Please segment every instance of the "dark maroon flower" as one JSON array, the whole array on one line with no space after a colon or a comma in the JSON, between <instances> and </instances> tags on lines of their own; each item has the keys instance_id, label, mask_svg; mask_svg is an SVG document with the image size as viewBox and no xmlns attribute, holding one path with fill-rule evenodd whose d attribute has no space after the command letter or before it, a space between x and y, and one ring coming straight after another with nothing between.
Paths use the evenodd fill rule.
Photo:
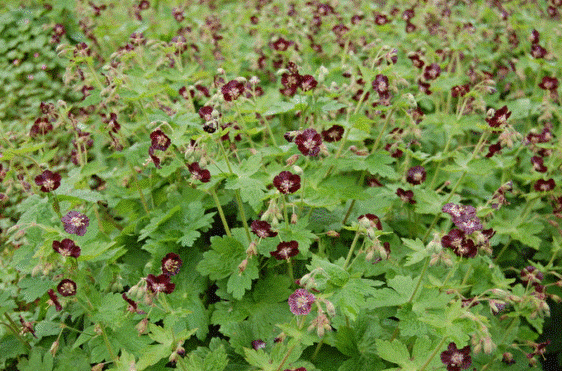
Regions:
<instances>
[{"instance_id":1,"label":"dark maroon flower","mask_svg":"<svg viewBox=\"0 0 562 371\"><path fill-rule=\"evenodd\" d=\"M411 204L415 204L416 202L413 198L414 194L412 190L405 191L404 189L400 188L398 188L396 192L397 196L401 197L400 198L403 202L407 202Z\"/></svg>"},{"instance_id":2,"label":"dark maroon flower","mask_svg":"<svg viewBox=\"0 0 562 371\"><path fill-rule=\"evenodd\" d=\"M498 142L489 146L488 151L488 152L485 157L489 158L493 157L496 153L500 152L502 148L501 145L500 141L498 141Z\"/></svg>"},{"instance_id":3,"label":"dark maroon flower","mask_svg":"<svg viewBox=\"0 0 562 371\"><path fill-rule=\"evenodd\" d=\"M298 288L294 293L289 296L288 302L290 307L290 311L295 315L307 315L312 310L312 305L315 301L315 296L307 291L306 289Z\"/></svg>"},{"instance_id":4,"label":"dark maroon flower","mask_svg":"<svg viewBox=\"0 0 562 371\"><path fill-rule=\"evenodd\" d=\"M344 132L344 128L342 126L338 125L333 125L328 129L321 132L322 137L324 141L329 142L337 142L341 140L343 136Z\"/></svg>"},{"instance_id":5,"label":"dark maroon flower","mask_svg":"<svg viewBox=\"0 0 562 371\"><path fill-rule=\"evenodd\" d=\"M161 162L160 158L154 155L154 153L155 149L151 146L148 150L149 155L156 168L160 169L161 168L160 164Z\"/></svg>"},{"instance_id":6,"label":"dark maroon flower","mask_svg":"<svg viewBox=\"0 0 562 371\"><path fill-rule=\"evenodd\" d=\"M30 130L30 136L33 137L37 136L38 134L43 135L53 130L53 126L49 120L47 116L42 116L35 120L35 121Z\"/></svg>"},{"instance_id":7,"label":"dark maroon flower","mask_svg":"<svg viewBox=\"0 0 562 371\"><path fill-rule=\"evenodd\" d=\"M455 343L451 342L448 346L447 350L441 353L441 360L447 367L447 371L459 371L463 369L467 369L472 363L470 352L471 350L469 345L459 350Z\"/></svg>"},{"instance_id":8,"label":"dark maroon flower","mask_svg":"<svg viewBox=\"0 0 562 371\"><path fill-rule=\"evenodd\" d=\"M59 23L53 26L53 34L59 38L65 34L66 34L65 26Z\"/></svg>"},{"instance_id":9,"label":"dark maroon flower","mask_svg":"<svg viewBox=\"0 0 562 371\"><path fill-rule=\"evenodd\" d=\"M418 84L419 90L427 95L431 95L432 93L431 89L430 91L431 84L423 81L420 79L417 80Z\"/></svg>"},{"instance_id":10,"label":"dark maroon flower","mask_svg":"<svg viewBox=\"0 0 562 371\"><path fill-rule=\"evenodd\" d=\"M313 89L317 86L318 82L316 81L312 75L303 75L300 82L300 87L303 92L305 92Z\"/></svg>"},{"instance_id":11,"label":"dark maroon flower","mask_svg":"<svg viewBox=\"0 0 562 371\"><path fill-rule=\"evenodd\" d=\"M56 311L61 311L62 309L62 307L54 290L53 289L49 289L48 292L48 294L50 298L50 303L48 304L55 305Z\"/></svg>"},{"instance_id":12,"label":"dark maroon flower","mask_svg":"<svg viewBox=\"0 0 562 371\"><path fill-rule=\"evenodd\" d=\"M447 203L442 207L442 211L451 215L453 219L471 219L476 217L476 210L473 206L467 205L459 205L452 203Z\"/></svg>"},{"instance_id":13,"label":"dark maroon flower","mask_svg":"<svg viewBox=\"0 0 562 371\"><path fill-rule=\"evenodd\" d=\"M402 18L404 21L408 21L414 17L415 16L415 12L414 8L408 8L410 9L406 9L402 14Z\"/></svg>"},{"instance_id":14,"label":"dark maroon flower","mask_svg":"<svg viewBox=\"0 0 562 371\"><path fill-rule=\"evenodd\" d=\"M537 284L539 283L543 280L544 276L538 269L533 266L528 266L524 268L520 271L521 280L525 283Z\"/></svg>"},{"instance_id":15,"label":"dark maroon flower","mask_svg":"<svg viewBox=\"0 0 562 371\"><path fill-rule=\"evenodd\" d=\"M542 78L542 82L538 84L539 87L544 90L552 91L556 91L559 85L559 80L555 77L550 77L546 76Z\"/></svg>"},{"instance_id":16,"label":"dark maroon flower","mask_svg":"<svg viewBox=\"0 0 562 371\"><path fill-rule=\"evenodd\" d=\"M271 230L271 225L266 221L254 220L251 225L252 232L261 238L273 237L277 236L278 232L275 232Z\"/></svg>"},{"instance_id":17,"label":"dark maroon flower","mask_svg":"<svg viewBox=\"0 0 562 371\"><path fill-rule=\"evenodd\" d=\"M35 177L35 183L42 188L40 188L42 192L49 192L57 189L60 185L61 176L57 173L54 173L46 169L43 173Z\"/></svg>"},{"instance_id":18,"label":"dark maroon flower","mask_svg":"<svg viewBox=\"0 0 562 371\"><path fill-rule=\"evenodd\" d=\"M136 302L131 299L127 297L126 293L124 293L123 292L122 297L128 304L127 310L130 312L135 313L137 312L138 306Z\"/></svg>"},{"instance_id":19,"label":"dark maroon flower","mask_svg":"<svg viewBox=\"0 0 562 371\"><path fill-rule=\"evenodd\" d=\"M406 181L411 184L416 185L418 185L424 182L426 178L426 171L424 167L420 166L414 166L409 169L407 173Z\"/></svg>"},{"instance_id":20,"label":"dark maroon flower","mask_svg":"<svg viewBox=\"0 0 562 371\"><path fill-rule=\"evenodd\" d=\"M283 171L273 179L273 184L281 193L286 194L295 193L300 187L300 180L301 182L300 176L296 174L292 174L291 172L287 171Z\"/></svg>"},{"instance_id":21,"label":"dark maroon flower","mask_svg":"<svg viewBox=\"0 0 562 371\"><path fill-rule=\"evenodd\" d=\"M163 274L171 276L178 274L180 269L182 265L182 261L178 254L172 253L167 253L161 262L161 267Z\"/></svg>"},{"instance_id":22,"label":"dark maroon flower","mask_svg":"<svg viewBox=\"0 0 562 371\"><path fill-rule=\"evenodd\" d=\"M294 42L287 40L282 37L279 37L276 41L270 44L270 45L274 50L279 51L286 51Z\"/></svg>"},{"instance_id":23,"label":"dark maroon flower","mask_svg":"<svg viewBox=\"0 0 562 371\"><path fill-rule=\"evenodd\" d=\"M202 85L198 84L197 84L194 86L201 96L204 96L208 98L210 97L210 93L208 88ZM192 92L191 94L193 95L194 93Z\"/></svg>"},{"instance_id":24,"label":"dark maroon flower","mask_svg":"<svg viewBox=\"0 0 562 371\"><path fill-rule=\"evenodd\" d=\"M387 16L383 14L376 14L375 17L375 24L378 25L384 25L388 23L389 21Z\"/></svg>"},{"instance_id":25,"label":"dark maroon flower","mask_svg":"<svg viewBox=\"0 0 562 371\"><path fill-rule=\"evenodd\" d=\"M531 56L537 59L541 59L545 57L547 53L547 50L541 46L537 44L533 44L531 48Z\"/></svg>"},{"instance_id":26,"label":"dark maroon flower","mask_svg":"<svg viewBox=\"0 0 562 371\"><path fill-rule=\"evenodd\" d=\"M139 3L138 8L141 10L145 10L149 8L150 6L150 2L147 0L141 0Z\"/></svg>"},{"instance_id":27,"label":"dark maroon flower","mask_svg":"<svg viewBox=\"0 0 562 371\"><path fill-rule=\"evenodd\" d=\"M319 133L315 129L309 128L296 136L294 142L296 143L299 150L303 155L312 157L317 156L320 150L320 146L322 143L322 139Z\"/></svg>"},{"instance_id":28,"label":"dark maroon flower","mask_svg":"<svg viewBox=\"0 0 562 371\"><path fill-rule=\"evenodd\" d=\"M172 15L177 22L182 22L185 18L183 9L182 9L178 7L174 7L172 10Z\"/></svg>"},{"instance_id":29,"label":"dark maroon flower","mask_svg":"<svg viewBox=\"0 0 562 371\"><path fill-rule=\"evenodd\" d=\"M73 210L69 212L60 219L64 225L64 229L67 233L74 234L79 236L83 236L86 232L87 227L89 224L89 218L85 215Z\"/></svg>"},{"instance_id":30,"label":"dark maroon flower","mask_svg":"<svg viewBox=\"0 0 562 371\"><path fill-rule=\"evenodd\" d=\"M540 33L535 29L533 29L529 38L532 44L538 44L540 41Z\"/></svg>"},{"instance_id":31,"label":"dark maroon flower","mask_svg":"<svg viewBox=\"0 0 562 371\"><path fill-rule=\"evenodd\" d=\"M57 290L59 294L66 297L67 296L71 296L76 295L76 292L77 286L75 282L69 279L63 279L57 286Z\"/></svg>"},{"instance_id":32,"label":"dark maroon flower","mask_svg":"<svg viewBox=\"0 0 562 371\"><path fill-rule=\"evenodd\" d=\"M152 144L151 145L152 148L164 151L170 146L171 142L170 138L160 129L157 129L151 133L150 136Z\"/></svg>"},{"instance_id":33,"label":"dark maroon flower","mask_svg":"<svg viewBox=\"0 0 562 371\"><path fill-rule=\"evenodd\" d=\"M451 93L452 97L456 98L465 96L470 90L470 88L469 84L465 84L463 85L457 85L452 87L451 89Z\"/></svg>"},{"instance_id":34,"label":"dark maroon flower","mask_svg":"<svg viewBox=\"0 0 562 371\"><path fill-rule=\"evenodd\" d=\"M301 74L295 73L283 73L281 78L281 82L283 86L287 89L293 89L296 93L296 90L300 85L302 78Z\"/></svg>"},{"instance_id":35,"label":"dark maroon flower","mask_svg":"<svg viewBox=\"0 0 562 371\"><path fill-rule=\"evenodd\" d=\"M341 39L349 30L349 28L343 24L341 23L332 27L332 30L338 39Z\"/></svg>"},{"instance_id":36,"label":"dark maroon flower","mask_svg":"<svg viewBox=\"0 0 562 371\"><path fill-rule=\"evenodd\" d=\"M379 93L379 95L384 95L388 93L389 83L388 77L384 75L380 74L377 74L374 81L373 80L372 85L373 89Z\"/></svg>"},{"instance_id":37,"label":"dark maroon flower","mask_svg":"<svg viewBox=\"0 0 562 371\"><path fill-rule=\"evenodd\" d=\"M420 57L420 55L416 54L412 54L414 55L409 55L408 57L412 62L413 65L417 68L422 69L425 64L425 63Z\"/></svg>"},{"instance_id":38,"label":"dark maroon flower","mask_svg":"<svg viewBox=\"0 0 562 371\"><path fill-rule=\"evenodd\" d=\"M147 288L150 292L154 293L158 293L163 292L167 294L171 294L175 288L175 284L170 282L170 276L166 274L162 274L158 276L154 276L153 274L149 274L146 278Z\"/></svg>"},{"instance_id":39,"label":"dark maroon flower","mask_svg":"<svg viewBox=\"0 0 562 371\"><path fill-rule=\"evenodd\" d=\"M547 170L548 170L546 166L544 166L544 159L541 157L537 156L534 156L531 158L531 162L533 166L533 169L538 172L543 173L547 172Z\"/></svg>"},{"instance_id":40,"label":"dark maroon flower","mask_svg":"<svg viewBox=\"0 0 562 371\"><path fill-rule=\"evenodd\" d=\"M200 108L198 112L199 116L208 122L213 120L212 111L213 113L213 107L209 106L204 106Z\"/></svg>"},{"instance_id":41,"label":"dark maroon flower","mask_svg":"<svg viewBox=\"0 0 562 371\"><path fill-rule=\"evenodd\" d=\"M245 88L243 83L236 80L231 80L226 84L221 87L221 91L225 100L229 102L237 99L241 96L244 91Z\"/></svg>"},{"instance_id":42,"label":"dark maroon flower","mask_svg":"<svg viewBox=\"0 0 562 371\"><path fill-rule=\"evenodd\" d=\"M478 217L468 218L470 219L460 218L454 218L452 219L456 227L457 227L462 230L467 234L470 234L476 231L482 230L483 226L480 221Z\"/></svg>"},{"instance_id":43,"label":"dark maroon flower","mask_svg":"<svg viewBox=\"0 0 562 371\"><path fill-rule=\"evenodd\" d=\"M276 251L269 252L270 254L278 260L288 260L292 257L298 255L299 251L298 246L298 242L293 240L288 242L282 242L278 244Z\"/></svg>"},{"instance_id":44,"label":"dark maroon flower","mask_svg":"<svg viewBox=\"0 0 562 371\"><path fill-rule=\"evenodd\" d=\"M201 169L201 168L197 162L195 162L188 165L188 169L192 175L193 178L199 180L204 183L209 182L210 180L211 174L210 176L210 171L206 169Z\"/></svg>"},{"instance_id":45,"label":"dark maroon flower","mask_svg":"<svg viewBox=\"0 0 562 371\"><path fill-rule=\"evenodd\" d=\"M260 349L264 349L266 347L266 343L262 340L260 339L256 339L258 340L253 340L251 344L252 344L252 347L256 350Z\"/></svg>"},{"instance_id":46,"label":"dark maroon flower","mask_svg":"<svg viewBox=\"0 0 562 371\"><path fill-rule=\"evenodd\" d=\"M75 245L75 242L69 239L64 239L61 241L53 241L52 246L54 251L55 251L63 256L70 256L76 258L80 257L81 251L79 246Z\"/></svg>"},{"instance_id":47,"label":"dark maroon flower","mask_svg":"<svg viewBox=\"0 0 562 371\"><path fill-rule=\"evenodd\" d=\"M454 250L460 248L460 247L464 242L466 238L466 237L465 233L461 230L454 228L455 229L451 229L447 235L443 236L441 240L441 244L443 247L450 248Z\"/></svg>"},{"instance_id":48,"label":"dark maroon flower","mask_svg":"<svg viewBox=\"0 0 562 371\"><path fill-rule=\"evenodd\" d=\"M366 228L375 228L379 230L383 230L382 224L380 220L376 215L368 213L369 214L360 215L358 218L359 223Z\"/></svg>"},{"instance_id":49,"label":"dark maroon flower","mask_svg":"<svg viewBox=\"0 0 562 371\"><path fill-rule=\"evenodd\" d=\"M556 185L555 180L551 178L547 180L540 179L535 183L534 188L537 192L545 192L550 191L554 189Z\"/></svg>"},{"instance_id":50,"label":"dark maroon flower","mask_svg":"<svg viewBox=\"0 0 562 371\"><path fill-rule=\"evenodd\" d=\"M436 63L432 63L431 65L425 67L423 77L427 80L433 80L440 76L441 70L440 66Z\"/></svg>"},{"instance_id":51,"label":"dark maroon flower","mask_svg":"<svg viewBox=\"0 0 562 371\"><path fill-rule=\"evenodd\" d=\"M106 114L102 113L100 114L102 118L102 122L106 124L109 131L117 134L121 127L117 120L117 114L112 112L111 114L110 112L109 118Z\"/></svg>"},{"instance_id":52,"label":"dark maroon flower","mask_svg":"<svg viewBox=\"0 0 562 371\"><path fill-rule=\"evenodd\" d=\"M485 118L488 123L490 127L498 127L506 123L508 118L511 116L512 112L508 110L507 106L505 105L498 110L497 110L491 118Z\"/></svg>"}]
</instances>

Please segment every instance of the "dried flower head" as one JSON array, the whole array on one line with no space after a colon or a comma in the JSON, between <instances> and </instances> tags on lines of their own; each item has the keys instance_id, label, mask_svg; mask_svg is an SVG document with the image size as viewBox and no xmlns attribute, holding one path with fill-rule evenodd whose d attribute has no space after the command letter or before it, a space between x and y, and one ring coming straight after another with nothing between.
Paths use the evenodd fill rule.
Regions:
<instances>
[{"instance_id":1,"label":"dried flower head","mask_svg":"<svg viewBox=\"0 0 562 371\"><path fill-rule=\"evenodd\" d=\"M127 310L130 312L135 313L137 312L138 308L138 307L137 303L133 300L127 297L126 293L122 293L122 297L128 304Z\"/></svg>"},{"instance_id":2,"label":"dried flower head","mask_svg":"<svg viewBox=\"0 0 562 371\"><path fill-rule=\"evenodd\" d=\"M306 315L311 312L312 305L315 301L315 296L306 290L301 288L302 289L297 289L294 293L290 295L288 301L290 308L291 312L296 315Z\"/></svg>"},{"instance_id":3,"label":"dried flower head","mask_svg":"<svg viewBox=\"0 0 562 371\"><path fill-rule=\"evenodd\" d=\"M48 305L54 305L56 309L56 311L61 311L62 309L62 307L54 290L49 288L48 293L50 299L48 303L50 304Z\"/></svg>"}]
</instances>

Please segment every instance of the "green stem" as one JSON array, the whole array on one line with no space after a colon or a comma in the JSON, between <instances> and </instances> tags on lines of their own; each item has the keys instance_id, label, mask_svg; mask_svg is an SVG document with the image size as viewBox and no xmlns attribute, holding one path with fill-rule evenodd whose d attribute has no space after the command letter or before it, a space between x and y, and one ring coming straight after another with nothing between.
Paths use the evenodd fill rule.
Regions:
<instances>
[{"instance_id":1,"label":"green stem","mask_svg":"<svg viewBox=\"0 0 562 371\"><path fill-rule=\"evenodd\" d=\"M276 370L276 371L280 371L290 355L296 346L297 344L296 340L293 345L289 348L285 356L284 357Z\"/></svg>"},{"instance_id":2,"label":"green stem","mask_svg":"<svg viewBox=\"0 0 562 371\"><path fill-rule=\"evenodd\" d=\"M441 349L447 338L447 336L443 337L438 345L434 350L430 356L422 366L419 370L420 371L424 371L425 369L436 355Z\"/></svg>"},{"instance_id":3,"label":"green stem","mask_svg":"<svg viewBox=\"0 0 562 371\"><path fill-rule=\"evenodd\" d=\"M232 236L223 210L215 190L214 187L211 191L212 196L219 213L219 215L227 236L231 237Z\"/></svg>"},{"instance_id":4,"label":"green stem","mask_svg":"<svg viewBox=\"0 0 562 371\"><path fill-rule=\"evenodd\" d=\"M411 303L413 300L419 289L421 285L422 280L423 280L428 268L430 260L429 258L426 258L425 261L422 271L419 277L418 281L414 290L411 295L411 296L408 301L408 303Z\"/></svg>"},{"instance_id":5,"label":"green stem","mask_svg":"<svg viewBox=\"0 0 562 371\"><path fill-rule=\"evenodd\" d=\"M359 228L356 232L354 239L350 248L344 264L343 268L346 269L350 261L354 251L356 245L360 235L360 233Z\"/></svg>"},{"instance_id":6,"label":"green stem","mask_svg":"<svg viewBox=\"0 0 562 371\"><path fill-rule=\"evenodd\" d=\"M283 214L285 221L286 227L289 228L289 222L287 209L286 202L286 198L285 194L282 194L283 210Z\"/></svg>"},{"instance_id":7,"label":"green stem","mask_svg":"<svg viewBox=\"0 0 562 371\"><path fill-rule=\"evenodd\" d=\"M31 349L31 345L25 340L19 332L18 330L18 326L7 313L3 313L7 319L9 323L9 324L4 322L0 322L2 324L9 328L19 341L29 350Z\"/></svg>"},{"instance_id":8,"label":"green stem","mask_svg":"<svg viewBox=\"0 0 562 371\"><path fill-rule=\"evenodd\" d=\"M500 251L496 256L494 259L494 260L499 261L499 259L503 254L506 250L509 245L510 245L511 241L511 237L509 237L507 242L504 245Z\"/></svg>"},{"instance_id":9,"label":"green stem","mask_svg":"<svg viewBox=\"0 0 562 371\"><path fill-rule=\"evenodd\" d=\"M146 213L150 214L149 208L144 195L140 187L140 185L137 178L137 174L132 165L129 162L129 166L131 170L134 182L140 196L141 202Z\"/></svg>"},{"instance_id":10,"label":"green stem","mask_svg":"<svg viewBox=\"0 0 562 371\"><path fill-rule=\"evenodd\" d=\"M114 363L117 363L118 359L115 354L109 341L109 339L106 332L104 327L100 323L100 327L102 334L103 339L106 347L110 355L110 356Z\"/></svg>"},{"instance_id":11,"label":"green stem","mask_svg":"<svg viewBox=\"0 0 562 371\"><path fill-rule=\"evenodd\" d=\"M314 361L317 356L318 355L321 348L324 342L324 338L322 338L320 342L317 345L313 354L311 358L311 361Z\"/></svg>"},{"instance_id":12,"label":"green stem","mask_svg":"<svg viewBox=\"0 0 562 371\"><path fill-rule=\"evenodd\" d=\"M252 240L249 227L247 223L247 219L246 218L243 204L241 198L239 189L235 189L235 194L237 202L239 208L240 216L242 220L245 229L246 235L248 239L249 244Z\"/></svg>"},{"instance_id":13,"label":"green stem","mask_svg":"<svg viewBox=\"0 0 562 371\"><path fill-rule=\"evenodd\" d=\"M290 259L287 259L288 273L291 281L291 285L293 285L295 283L294 274L292 266L292 261L291 263Z\"/></svg>"}]
</instances>

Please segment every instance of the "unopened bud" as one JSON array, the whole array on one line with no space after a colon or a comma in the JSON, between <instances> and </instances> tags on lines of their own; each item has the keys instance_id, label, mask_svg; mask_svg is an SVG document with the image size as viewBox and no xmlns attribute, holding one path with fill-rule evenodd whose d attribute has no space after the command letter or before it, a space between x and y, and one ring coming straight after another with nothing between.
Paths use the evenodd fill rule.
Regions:
<instances>
[{"instance_id":1,"label":"unopened bud","mask_svg":"<svg viewBox=\"0 0 562 371\"><path fill-rule=\"evenodd\" d=\"M336 238L340 237L340 234L337 232L333 230L331 230L325 233L330 237Z\"/></svg>"},{"instance_id":2,"label":"unopened bud","mask_svg":"<svg viewBox=\"0 0 562 371\"><path fill-rule=\"evenodd\" d=\"M139 335L140 336L146 332L148 323L148 318L143 318L135 327Z\"/></svg>"},{"instance_id":3,"label":"unopened bud","mask_svg":"<svg viewBox=\"0 0 562 371\"><path fill-rule=\"evenodd\" d=\"M293 168L293 170L296 174L301 175L303 174L303 169L298 166L294 165Z\"/></svg>"},{"instance_id":4,"label":"unopened bud","mask_svg":"<svg viewBox=\"0 0 562 371\"><path fill-rule=\"evenodd\" d=\"M219 67L218 69L217 67L217 72L220 76L220 74L224 74L226 73L224 69Z\"/></svg>"},{"instance_id":5,"label":"unopened bud","mask_svg":"<svg viewBox=\"0 0 562 371\"><path fill-rule=\"evenodd\" d=\"M483 347L484 353L489 354L491 354L494 348L495 348L495 344L492 341L491 337L488 336L483 339Z\"/></svg>"},{"instance_id":6,"label":"unopened bud","mask_svg":"<svg viewBox=\"0 0 562 371\"><path fill-rule=\"evenodd\" d=\"M257 255L257 243L254 241L252 241L246 250L246 254L248 258Z\"/></svg>"},{"instance_id":7,"label":"unopened bud","mask_svg":"<svg viewBox=\"0 0 562 371\"><path fill-rule=\"evenodd\" d=\"M52 344L49 351L54 358L58 350L59 346L60 345L58 340L57 340L52 343Z\"/></svg>"},{"instance_id":8,"label":"unopened bud","mask_svg":"<svg viewBox=\"0 0 562 371\"><path fill-rule=\"evenodd\" d=\"M103 363L99 363L95 365L91 368L91 371L102 371L105 364Z\"/></svg>"},{"instance_id":9,"label":"unopened bud","mask_svg":"<svg viewBox=\"0 0 562 371\"><path fill-rule=\"evenodd\" d=\"M334 317L336 315L336 311L335 307L331 301L325 300L326 308L326 310L328 314L330 317Z\"/></svg>"},{"instance_id":10,"label":"unopened bud","mask_svg":"<svg viewBox=\"0 0 562 371\"><path fill-rule=\"evenodd\" d=\"M248 259L244 259L239 265L238 267L239 275L241 275L243 271L244 272L246 268L248 263Z\"/></svg>"},{"instance_id":11,"label":"unopened bud","mask_svg":"<svg viewBox=\"0 0 562 371\"><path fill-rule=\"evenodd\" d=\"M558 303L562 302L562 298L560 296L553 294L551 294L550 297L551 299L557 303Z\"/></svg>"},{"instance_id":12,"label":"unopened bud","mask_svg":"<svg viewBox=\"0 0 562 371\"><path fill-rule=\"evenodd\" d=\"M256 76L252 76L249 81L251 85L255 85L254 86L260 83L260 79Z\"/></svg>"},{"instance_id":13,"label":"unopened bud","mask_svg":"<svg viewBox=\"0 0 562 371\"><path fill-rule=\"evenodd\" d=\"M295 154L291 156L286 160L286 162L287 166L291 166L294 165L299 158L300 156L299 154Z\"/></svg>"},{"instance_id":14,"label":"unopened bud","mask_svg":"<svg viewBox=\"0 0 562 371\"><path fill-rule=\"evenodd\" d=\"M177 361L179 357L179 356L175 351L173 352L172 352L168 359L170 363L175 364Z\"/></svg>"},{"instance_id":15,"label":"unopened bud","mask_svg":"<svg viewBox=\"0 0 562 371\"><path fill-rule=\"evenodd\" d=\"M297 224L298 220L298 217L296 213L292 213L290 221L291 224Z\"/></svg>"}]
</instances>

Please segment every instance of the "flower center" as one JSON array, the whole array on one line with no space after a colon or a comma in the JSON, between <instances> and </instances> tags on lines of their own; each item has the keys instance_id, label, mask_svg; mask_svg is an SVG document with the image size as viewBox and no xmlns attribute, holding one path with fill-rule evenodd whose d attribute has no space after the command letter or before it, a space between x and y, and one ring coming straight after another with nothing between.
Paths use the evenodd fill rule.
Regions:
<instances>
[{"instance_id":1,"label":"flower center","mask_svg":"<svg viewBox=\"0 0 562 371\"><path fill-rule=\"evenodd\" d=\"M66 282L61 286L61 290L64 294L69 295L73 294L74 292L74 287L71 282Z\"/></svg>"},{"instance_id":2,"label":"flower center","mask_svg":"<svg viewBox=\"0 0 562 371\"><path fill-rule=\"evenodd\" d=\"M292 186L292 182L289 180L284 180L281 184L280 186L285 193L288 193L291 186Z\"/></svg>"},{"instance_id":3,"label":"flower center","mask_svg":"<svg viewBox=\"0 0 562 371\"><path fill-rule=\"evenodd\" d=\"M178 269L178 265L179 265L177 261L173 260L168 260L167 262L166 260L165 266L166 270L171 271L175 271Z\"/></svg>"},{"instance_id":4,"label":"flower center","mask_svg":"<svg viewBox=\"0 0 562 371\"><path fill-rule=\"evenodd\" d=\"M80 226L84 225L82 218L78 216L71 218L70 224L71 224L76 227L80 227Z\"/></svg>"},{"instance_id":5,"label":"flower center","mask_svg":"<svg viewBox=\"0 0 562 371\"><path fill-rule=\"evenodd\" d=\"M464 359L464 355L461 353L456 353L451 356L451 361L453 366L460 366L462 363Z\"/></svg>"},{"instance_id":6,"label":"flower center","mask_svg":"<svg viewBox=\"0 0 562 371\"><path fill-rule=\"evenodd\" d=\"M46 179L43 183L43 185L46 189L51 190L54 188L54 181L51 179Z\"/></svg>"},{"instance_id":7,"label":"flower center","mask_svg":"<svg viewBox=\"0 0 562 371\"><path fill-rule=\"evenodd\" d=\"M314 149L316 146L316 141L315 141L311 138L309 139L308 139L303 143L304 147L308 149L309 150Z\"/></svg>"}]
</instances>

